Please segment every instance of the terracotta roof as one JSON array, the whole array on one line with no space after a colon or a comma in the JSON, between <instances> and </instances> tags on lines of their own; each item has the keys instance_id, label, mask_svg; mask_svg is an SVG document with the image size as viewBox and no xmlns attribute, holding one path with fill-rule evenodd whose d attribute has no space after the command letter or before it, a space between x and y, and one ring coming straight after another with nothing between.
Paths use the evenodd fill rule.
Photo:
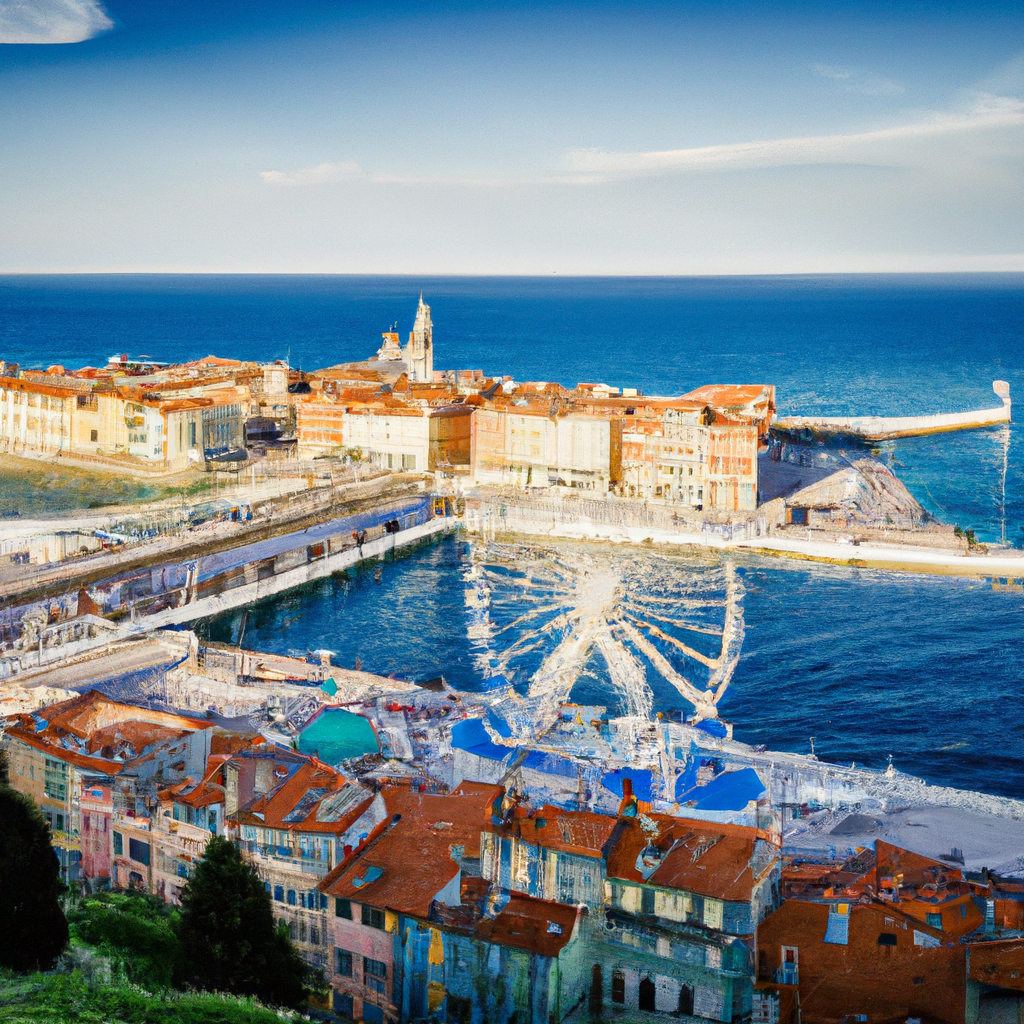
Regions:
<instances>
[{"instance_id":1,"label":"terracotta roof","mask_svg":"<svg viewBox=\"0 0 1024 1024\"><path fill-rule=\"evenodd\" d=\"M242 362L238 360L207 355L209 356L183 365L190 367L214 367L241 366Z\"/></svg>"},{"instance_id":2,"label":"terracotta roof","mask_svg":"<svg viewBox=\"0 0 1024 1024\"><path fill-rule=\"evenodd\" d=\"M507 902L495 916L485 914L492 888L486 879L465 876L461 883L461 907L437 906L432 916L446 929L475 936L487 942L523 950L551 958L557 957L573 937L580 917L587 912L586 908L542 899L515 892L507 894Z\"/></svg>"},{"instance_id":3,"label":"terracotta roof","mask_svg":"<svg viewBox=\"0 0 1024 1024\"><path fill-rule=\"evenodd\" d=\"M114 701L95 689L50 706L35 713L34 717L36 721L45 720L49 728L60 729L83 738L90 736L95 730L105 728L116 723L144 722L162 726L174 730L192 731L210 728L212 723L187 716L147 709Z\"/></svg>"},{"instance_id":4,"label":"terracotta roof","mask_svg":"<svg viewBox=\"0 0 1024 1024\"><path fill-rule=\"evenodd\" d=\"M491 805L502 790L496 786L487 791L438 796L412 792L404 788L382 790L391 817L376 830L364 847L329 874L319 888L325 893L425 918L435 898L458 874L459 868L451 856L453 845L462 847L467 857L479 856L480 833L489 823Z\"/></svg>"},{"instance_id":5,"label":"terracotta roof","mask_svg":"<svg viewBox=\"0 0 1024 1024\"><path fill-rule=\"evenodd\" d=\"M744 406L762 399L771 401L772 389L771 385L754 384L752 385L706 385L698 388L686 394L683 398L716 406L733 407Z\"/></svg>"},{"instance_id":6,"label":"terracotta roof","mask_svg":"<svg viewBox=\"0 0 1024 1024\"><path fill-rule=\"evenodd\" d=\"M875 844L875 867L865 875L864 880L874 885L876 892L884 879L902 874L901 886L911 886L918 887L944 881L957 882L962 880L963 876L961 870L955 866L909 851L878 839Z\"/></svg>"},{"instance_id":7,"label":"terracotta roof","mask_svg":"<svg viewBox=\"0 0 1024 1024\"><path fill-rule=\"evenodd\" d=\"M511 826L522 841L554 850L590 857L602 857L618 823L616 818L591 812L579 811L568 811L548 804L536 810L528 812L519 808Z\"/></svg>"},{"instance_id":8,"label":"terracotta roof","mask_svg":"<svg viewBox=\"0 0 1024 1024\"><path fill-rule=\"evenodd\" d=\"M607 862L608 877L686 891L729 901L749 901L756 878L751 863L754 858L756 844L764 835L754 828L651 814L644 817L656 823L660 829L651 845L637 817L623 819ZM658 865L646 877L639 869L645 850L648 866Z\"/></svg>"},{"instance_id":9,"label":"terracotta roof","mask_svg":"<svg viewBox=\"0 0 1024 1024\"><path fill-rule=\"evenodd\" d=\"M224 764L230 759L227 754L215 754L208 758L205 775L197 782L192 778L157 792L160 800L171 800L196 808L203 807L224 801L224 787L220 780Z\"/></svg>"},{"instance_id":10,"label":"terracotta roof","mask_svg":"<svg viewBox=\"0 0 1024 1024\"><path fill-rule=\"evenodd\" d=\"M125 763L81 754L74 751L62 749L34 735L28 730L20 726L9 726L4 730L7 737L16 739L54 758L95 773L110 776L118 774L126 767Z\"/></svg>"},{"instance_id":11,"label":"terracotta roof","mask_svg":"<svg viewBox=\"0 0 1024 1024\"><path fill-rule=\"evenodd\" d=\"M280 782L269 794L259 795L234 816L241 823L292 831L338 834L346 830L368 807L374 797L370 792L332 767L311 756L282 751L274 761L274 774L281 777Z\"/></svg>"},{"instance_id":12,"label":"terracotta roof","mask_svg":"<svg viewBox=\"0 0 1024 1024\"><path fill-rule=\"evenodd\" d=\"M197 730L209 728L211 723L176 715L114 702L98 691L90 691L31 714L12 716L8 721L6 733L53 757L86 769L108 775L115 774L141 756L150 747L178 740Z\"/></svg>"}]
</instances>

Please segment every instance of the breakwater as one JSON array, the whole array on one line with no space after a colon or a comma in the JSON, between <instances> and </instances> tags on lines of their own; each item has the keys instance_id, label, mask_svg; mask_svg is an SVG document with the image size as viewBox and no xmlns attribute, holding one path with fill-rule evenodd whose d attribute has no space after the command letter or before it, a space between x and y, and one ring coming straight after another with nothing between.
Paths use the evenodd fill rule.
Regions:
<instances>
[{"instance_id":1,"label":"breakwater","mask_svg":"<svg viewBox=\"0 0 1024 1024\"><path fill-rule=\"evenodd\" d=\"M1006 381L993 381L993 389L1003 403L1001 407L956 413L892 417L870 416L788 416L776 419L773 424L775 429L789 432L834 435L850 435L869 441L889 440L988 427L1011 422L1010 386Z\"/></svg>"},{"instance_id":2,"label":"breakwater","mask_svg":"<svg viewBox=\"0 0 1024 1024\"><path fill-rule=\"evenodd\" d=\"M0 679L16 677L58 663L120 639L236 609L345 570L364 561L384 558L389 552L412 546L457 527L454 516L435 515L433 498L422 496L414 499L387 502L370 511L333 519L319 525L182 561L170 561L142 567L53 600L6 611L12 636L0 654Z\"/></svg>"},{"instance_id":3,"label":"breakwater","mask_svg":"<svg viewBox=\"0 0 1024 1024\"><path fill-rule=\"evenodd\" d=\"M1018 550L989 554L966 554L930 542L928 533L891 530L891 537L853 543L848 535L839 532L807 529L805 539L793 527L781 532L770 523L767 505L754 514L731 522L707 522L681 517L667 509L652 508L636 503L591 500L573 497L564 499L536 498L526 495L483 495L467 500L466 529L487 539L509 534L552 539L609 542L619 544L650 544L672 548L717 552L740 551L769 556L831 563L856 568L888 569L1013 581L1024 578L1024 555Z\"/></svg>"}]
</instances>

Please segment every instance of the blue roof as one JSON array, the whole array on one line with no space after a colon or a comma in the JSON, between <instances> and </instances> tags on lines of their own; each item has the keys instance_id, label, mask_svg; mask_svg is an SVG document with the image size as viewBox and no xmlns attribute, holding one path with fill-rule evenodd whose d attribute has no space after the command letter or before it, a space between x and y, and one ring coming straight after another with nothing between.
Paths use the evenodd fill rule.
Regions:
<instances>
[{"instance_id":1,"label":"blue roof","mask_svg":"<svg viewBox=\"0 0 1024 1024\"><path fill-rule=\"evenodd\" d=\"M512 734L511 727L505 719L495 713L492 709L488 709L486 713L488 724L503 738L511 738Z\"/></svg>"},{"instance_id":2,"label":"blue roof","mask_svg":"<svg viewBox=\"0 0 1024 1024\"><path fill-rule=\"evenodd\" d=\"M653 773L649 770L633 770L627 769L608 772L602 776L602 784L613 793L619 797L623 797L623 779L631 779L633 794L637 799L648 803L652 801L653 795Z\"/></svg>"},{"instance_id":3,"label":"blue roof","mask_svg":"<svg viewBox=\"0 0 1024 1024\"><path fill-rule=\"evenodd\" d=\"M749 767L734 771L723 772L704 785L692 789L677 799L684 803L694 802L698 810L720 811L742 810L750 801L759 799L765 791L765 787L754 769Z\"/></svg>"},{"instance_id":4,"label":"blue roof","mask_svg":"<svg viewBox=\"0 0 1024 1024\"><path fill-rule=\"evenodd\" d=\"M499 761L503 760L516 752L516 748L500 746L492 742L481 718L468 718L454 724L451 729L453 747L481 757Z\"/></svg>"},{"instance_id":5,"label":"blue roof","mask_svg":"<svg viewBox=\"0 0 1024 1024\"><path fill-rule=\"evenodd\" d=\"M728 737L727 728L722 722L715 719L705 719L695 724L695 727L704 731L713 736L723 738Z\"/></svg>"},{"instance_id":6,"label":"blue roof","mask_svg":"<svg viewBox=\"0 0 1024 1024\"><path fill-rule=\"evenodd\" d=\"M575 762L566 757L557 754L539 751L532 751L527 754L522 763L522 767L546 773L574 779L578 779L578 772Z\"/></svg>"}]
</instances>

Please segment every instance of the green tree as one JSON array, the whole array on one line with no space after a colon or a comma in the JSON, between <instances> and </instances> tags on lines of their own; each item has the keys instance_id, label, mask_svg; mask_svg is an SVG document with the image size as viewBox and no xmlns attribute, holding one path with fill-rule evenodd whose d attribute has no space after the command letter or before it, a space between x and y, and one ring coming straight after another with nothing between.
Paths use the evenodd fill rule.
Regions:
<instances>
[{"instance_id":1,"label":"green tree","mask_svg":"<svg viewBox=\"0 0 1024 1024\"><path fill-rule=\"evenodd\" d=\"M270 897L254 868L242 859L236 847L228 839L213 837L181 896L181 912L178 934L182 950L175 977L177 986L255 996L268 1004L301 1007L307 995L307 969L286 935L275 928Z\"/></svg>"},{"instance_id":2,"label":"green tree","mask_svg":"<svg viewBox=\"0 0 1024 1024\"><path fill-rule=\"evenodd\" d=\"M0 965L19 971L49 970L68 943L68 925L58 900L63 891L58 859L51 845L48 825L32 798L0 783Z\"/></svg>"}]
</instances>

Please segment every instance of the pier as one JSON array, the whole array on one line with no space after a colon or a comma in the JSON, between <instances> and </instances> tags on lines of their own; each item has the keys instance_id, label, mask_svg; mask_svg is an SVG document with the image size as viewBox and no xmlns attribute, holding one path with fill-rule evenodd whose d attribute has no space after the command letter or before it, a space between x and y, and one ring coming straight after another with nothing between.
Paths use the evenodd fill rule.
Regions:
<instances>
[{"instance_id":1,"label":"pier","mask_svg":"<svg viewBox=\"0 0 1024 1024\"><path fill-rule=\"evenodd\" d=\"M879 441L995 426L1011 421L1011 404L1009 383L997 380L993 382L993 390L1003 403L1001 407L966 412L903 417L829 417L795 416L776 418L773 422L774 429L787 432L850 436L858 437L866 441Z\"/></svg>"}]
</instances>

